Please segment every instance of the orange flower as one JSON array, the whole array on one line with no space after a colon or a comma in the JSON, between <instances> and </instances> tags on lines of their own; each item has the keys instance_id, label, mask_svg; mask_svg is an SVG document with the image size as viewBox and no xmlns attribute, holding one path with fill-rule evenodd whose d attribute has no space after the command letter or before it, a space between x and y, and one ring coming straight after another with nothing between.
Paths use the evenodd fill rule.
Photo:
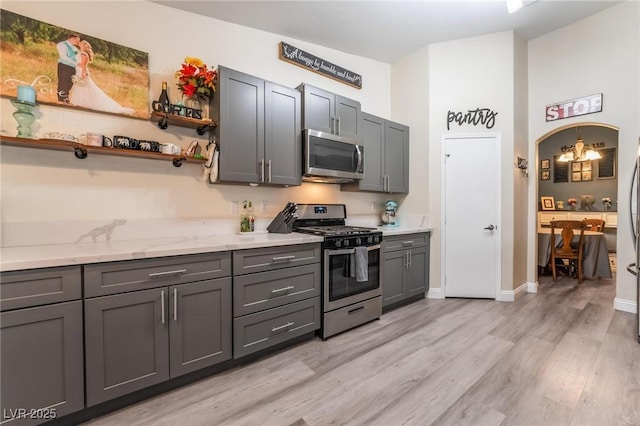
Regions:
<instances>
[{"instance_id":1,"label":"orange flower","mask_svg":"<svg viewBox=\"0 0 640 426\"><path fill-rule=\"evenodd\" d=\"M204 100L209 100L213 95L216 89L217 71L214 69L209 69L205 63L198 58L190 57L186 57L185 62L181 65L181 69L177 71L175 75L178 80L177 86L184 96L191 97L197 97Z\"/></svg>"}]
</instances>

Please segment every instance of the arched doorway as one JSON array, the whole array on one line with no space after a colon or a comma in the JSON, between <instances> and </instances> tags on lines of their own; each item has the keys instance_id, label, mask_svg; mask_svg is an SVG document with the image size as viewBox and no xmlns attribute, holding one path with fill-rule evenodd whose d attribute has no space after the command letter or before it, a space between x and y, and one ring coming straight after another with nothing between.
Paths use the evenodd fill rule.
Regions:
<instances>
[{"instance_id":1,"label":"arched doorway","mask_svg":"<svg viewBox=\"0 0 640 426\"><path fill-rule=\"evenodd\" d=\"M607 256L614 280L616 271L617 221L618 195L617 191L618 127L600 123L585 122L571 124L555 129L544 135L536 141L536 156L538 160L536 168L537 218L536 224L538 229L548 227L550 220L596 218L603 218L607 224L605 229L606 251L601 251L600 258ZM589 160L582 158L577 161L561 162L561 155L571 151L579 138L584 142L584 151L593 147L603 158L596 160ZM537 273L538 282L544 282L544 275L549 271L544 259L549 250L540 242L545 239L538 232ZM575 199L575 208L569 204Z\"/></svg>"}]
</instances>

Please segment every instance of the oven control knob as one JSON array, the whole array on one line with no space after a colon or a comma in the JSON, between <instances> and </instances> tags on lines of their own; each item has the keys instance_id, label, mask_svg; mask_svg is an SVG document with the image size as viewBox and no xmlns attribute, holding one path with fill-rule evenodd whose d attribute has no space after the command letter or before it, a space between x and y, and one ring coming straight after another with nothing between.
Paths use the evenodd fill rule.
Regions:
<instances>
[{"instance_id":1,"label":"oven control knob","mask_svg":"<svg viewBox=\"0 0 640 426\"><path fill-rule=\"evenodd\" d=\"M367 236L367 243L371 244L372 242L373 244L373 237L369 236L368 238Z\"/></svg>"},{"instance_id":2,"label":"oven control knob","mask_svg":"<svg viewBox=\"0 0 640 426\"><path fill-rule=\"evenodd\" d=\"M355 243L356 241L356 245L360 245L362 244L361 239L362 238L356 238Z\"/></svg>"},{"instance_id":3,"label":"oven control knob","mask_svg":"<svg viewBox=\"0 0 640 426\"><path fill-rule=\"evenodd\" d=\"M350 244L348 243L350 243L348 239L346 239L343 241L344 243L343 245L345 246L349 246Z\"/></svg>"},{"instance_id":4,"label":"oven control knob","mask_svg":"<svg viewBox=\"0 0 640 426\"><path fill-rule=\"evenodd\" d=\"M341 240L335 240L335 247L340 247L342 244Z\"/></svg>"}]
</instances>

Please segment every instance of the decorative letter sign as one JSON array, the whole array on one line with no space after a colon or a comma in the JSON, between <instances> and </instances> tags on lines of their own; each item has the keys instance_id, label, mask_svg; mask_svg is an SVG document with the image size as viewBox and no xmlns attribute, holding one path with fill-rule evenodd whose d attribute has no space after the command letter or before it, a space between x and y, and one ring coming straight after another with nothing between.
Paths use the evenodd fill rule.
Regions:
<instances>
[{"instance_id":1,"label":"decorative letter sign","mask_svg":"<svg viewBox=\"0 0 640 426\"><path fill-rule=\"evenodd\" d=\"M347 70L295 47L284 42L280 42L279 57L280 59L309 70L341 82L359 89L362 89L362 76L353 72Z\"/></svg>"},{"instance_id":2,"label":"decorative letter sign","mask_svg":"<svg viewBox=\"0 0 640 426\"><path fill-rule=\"evenodd\" d=\"M546 106L546 122L577 116L600 112L602 111L602 93L600 93L555 104Z\"/></svg>"},{"instance_id":3,"label":"decorative letter sign","mask_svg":"<svg viewBox=\"0 0 640 426\"><path fill-rule=\"evenodd\" d=\"M461 126L466 123L471 124L475 126L482 125L491 130L495 124L497 114L499 113L487 108L477 108L472 110L468 110L466 113L462 112L448 111L447 116L447 130L450 130L450 124L454 122Z\"/></svg>"}]
</instances>

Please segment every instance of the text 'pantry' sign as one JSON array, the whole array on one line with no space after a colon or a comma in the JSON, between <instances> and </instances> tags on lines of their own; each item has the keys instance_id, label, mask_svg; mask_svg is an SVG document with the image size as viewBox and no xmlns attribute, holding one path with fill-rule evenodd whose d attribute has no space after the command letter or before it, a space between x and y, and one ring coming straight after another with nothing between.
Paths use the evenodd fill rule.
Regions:
<instances>
[{"instance_id":1,"label":"text 'pantry' sign","mask_svg":"<svg viewBox=\"0 0 640 426\"><path fill-rule=\"evenodd\" d=\"M332 63L317 57L291 45L284 42L280 42L279 57L280 59L309 70L341 82L348 85L361 89L362 87L362 76L338 66Z\"/></svg>"},{"instance_id":2,"label":"text 'pantry' sign","mask_svg":"<svg viewBox=\"0 0 640 426\"><path fill-rule=\"evenodd\" d=\"M600 93L566 101L551 105L546 105L546 122L577 116L600 112L602 111L602 93Z\"/></svg>"}]
</instances>

